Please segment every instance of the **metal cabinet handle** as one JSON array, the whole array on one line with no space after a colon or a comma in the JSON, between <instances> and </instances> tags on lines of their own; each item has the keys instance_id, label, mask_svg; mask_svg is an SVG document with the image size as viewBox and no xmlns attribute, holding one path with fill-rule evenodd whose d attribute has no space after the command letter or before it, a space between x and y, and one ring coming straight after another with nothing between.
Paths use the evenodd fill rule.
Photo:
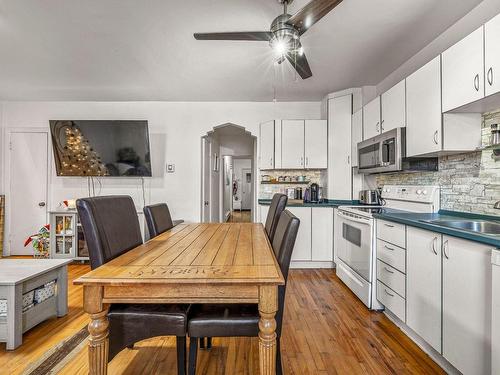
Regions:
<instances>
[{"instance_id":1,"label":"metal cabinet handle","mask_svg":"<svg viewBox=\"0 0 500 375\"><path fill-rule=\"evenodd\" d=\"M380 132L380 122L377 122L376 125L376 131L379 132Z\"/></svg>"},{"instance_id":2,"label":"metal cabinet handle","mask_svg":"<svg viewBox=\"0 0 500 375\"><path fill-rule=\"evenodd\" d=\"M385 293L390 296L393 297L394 297L394 294L389 293L387 290L387 289L384 288Z\"/></svg>"},{"instance_id":3,"label":"metal cabinet handle","mask_svg":"<svg viewBox=\"0 0 500 375\"><path fill-rule=\"evenodd\" d=\"M490 67L487 73L487 80L490 86L494 85L493 84L493 69L494 68Z\"/></svg>"},{"instance_id":4,"label":"metal cabinet handle","mask_svg":"<svg viewBox=\"0 0 500 375\"><path fill-rule=\"evenodd\" d=\"M350 157L348 154L347 159L347 163L350 164Z\"/></svg>"},{"instance_id":5,"label":"metal cabinet handle","mask_svg":"<svg viewBox=\"0 0 500 375\"><path fill-rule=\"evenodd\" d=\"M308 157L305 158L306 162L306 166L308 166L309 165L308 158Z\"/></svg>"},{"instance_id":6,"label":"metal cabinet handle","mask_svg":"<svg viewBox=\"0 0 500 375\"><path fill-rule=\"evenodd\" d=\"M303 166L304 166L304 158L302 155L300 158L300 165Z\"/></svg>"},{"instance_id":7,"label":"metal cabinet handle","mask_svg":"<svg viewBox=\"0 0 500 375\"><path fill-rule=\"evenodd\" d=\"M437 145L438 143L437 137L438 135L438 131L437 129L434 133L433 138L434 143Z\"/></svg>"},{"instance_id":8,"label":"metal cabinet handle","mask_svg":"<svg viewBox=\"0 0 500 375\"><path fill-rule=\"evenodd\" d=\"M387 250L394 251L395 251L395 249L387 246L388 245L384 245L384 246Z\"/></svg>"},{"instance_id":9,"label":"metal cabinet handle","mask_svg":"<svg viewBox=\"0 0 500 375\"><path fill-rule=\"evenodd\" d=\"M393 271L386 267L384 267L384 270L389 273L394 274L394 271Z\"/></svg>"},{"instance_id":10,"label":"metal cabinet handle","mask_svg":"<svg viewBox=\"0 0 500 375\"><path fill-rule=\"evenodd\" d=\"M273 163L273 159L271 156L270 160L270 164L272 167Z\"/></svg>"},{"instance_id":11,"label":"metal cabinet handle","mask_svg":"<svg viewBox=\"0 0 500 375\"><path fill-rule=\"evenodd\" d=\"M448 240L446 240L443 244L443 253L446 259L449 259L449 254L447 252L448 244Z\"/></svg>"},{"instance_id":12,"label":"metal cabinet handle","mask_svg":"<svg viewBox=\"0 0 500 375\"><path fill-rule=\"evenodd\" d=\"M480 81L479 74L475 74L477 75L474 78L474 89L475 87L476 91L479 91L480 87L480 85L479 87Z\"/></svg>"},{"instance_id":13,"label":"metal cabinet handle","mask_svg":"<svg viewBox=\"0 0 500 375\"><path fill-rule=\"evenodd\" d=\"M438 238L436 237L434 237L432 241L432 249L435 255L439 255L438 254L437 250L436 245Z\"/></svg>"},{"instance_id":14,"label":"metal cabinet handle","mask_svg":"<svg viewBox=\"0 0 500 375\"><path fill-rule=\"evenodd\" d=\"M387 224L383 224L386 226L392 228L395 226L393 225Z\"/></svg>"},{"instance_id":15,"label":"metal cabinet handle","mask_svg":"<svg viewBox=\"0 0 500 375\"><path fill-rule=\"evenodd\" d=\"M40 202L38 203L39 207L43 207L47 204L46 203L42 201L43 202Z\"/></svg>"},{"instance_id":16,"label":"metal cabinet handle","mask_svg":"<svg viewBox=\"0 0 500 375\"><path fill-rule=\"evenodd\" d=\"M385 131L384 130L384 126L383 125L385 121L386 120L382 120L381 123L381 132Z\"/></svg>"}]
</instances>

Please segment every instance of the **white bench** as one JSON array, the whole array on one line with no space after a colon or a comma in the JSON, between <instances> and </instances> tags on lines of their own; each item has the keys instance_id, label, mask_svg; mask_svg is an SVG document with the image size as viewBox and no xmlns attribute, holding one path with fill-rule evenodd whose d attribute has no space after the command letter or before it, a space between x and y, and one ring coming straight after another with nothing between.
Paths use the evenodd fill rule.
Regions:
<instances>
[{"instance_id":1,"label":"white bench","mask_svg":"<svg viewBox=\"0 0 500 375\"><path fill-rule=\"evenodd\" d=\"M0 318L0 342L6 342L6 348L11 351L22 344L22 334L36 325L47 319L55 316L60 317L67 314L67 264L71 263L71 259L0 259L0 300L7 300L7 315ZM23 294L45 285L56 279L56 291L55 295L35 305L23 313Z\"/></svg>"}]
</instances>

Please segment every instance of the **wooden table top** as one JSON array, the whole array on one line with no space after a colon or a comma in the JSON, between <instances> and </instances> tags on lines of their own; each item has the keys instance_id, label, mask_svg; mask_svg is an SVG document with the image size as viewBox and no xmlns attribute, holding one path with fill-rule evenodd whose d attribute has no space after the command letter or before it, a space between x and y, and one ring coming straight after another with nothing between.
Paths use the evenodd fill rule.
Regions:
<instances>
[{"instance_id":1,"label":"wooden table top","mask_svg":"<svg viewBox=\"0 0 500 375\"><path fill-rule=\"evenodd\" d=\"M120 256L79 278L73 283L88 285L168 284L236 284L259 285L284 285L284 279L262 224L258 223L198 223L196 224L181 224Z\"/></svg>"}]
</instances>

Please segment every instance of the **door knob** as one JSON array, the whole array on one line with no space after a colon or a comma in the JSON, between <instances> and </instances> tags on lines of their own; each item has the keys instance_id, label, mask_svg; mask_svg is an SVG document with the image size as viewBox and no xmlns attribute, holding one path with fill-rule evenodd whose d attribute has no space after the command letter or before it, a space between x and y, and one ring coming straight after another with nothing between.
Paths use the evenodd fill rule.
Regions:
<instances>
[{"instance_id":1,"label":"door knob","mask_svg":"<svg viewBox=\"0 0 500 375\"><path fill-rule=\"evenodd\" d=\"M39 207L43 207L47 204L44 202L40 202L38 203Z\"/></svg>"}]
</instances>

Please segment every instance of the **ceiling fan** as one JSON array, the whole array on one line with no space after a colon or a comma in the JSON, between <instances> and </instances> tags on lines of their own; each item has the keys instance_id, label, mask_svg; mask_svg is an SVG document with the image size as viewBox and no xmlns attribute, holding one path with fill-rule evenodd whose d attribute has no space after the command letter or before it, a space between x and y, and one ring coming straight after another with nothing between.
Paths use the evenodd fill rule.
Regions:
<instances>
[{"instance_id":1,"label":"ceiling fan","mask_svg":"<svg viewBox=\"0 0 500 375\"><path fill-rule=\"evenodd\" d=\"M293 15L287 14L287 8L294 0L276 0L281 4L283 4L284 12L274 19L270 27L270 31L252 32L230 32L208 33L195 33L194 38L198 40L222 40L245 41L268 41L276 57L278 63L282 63L286 59L290 62L302 79L306 79L312 76L312 73L300 41L300 36L306 32L309 28L342 2L342 0L313 0Z\"/></svg>"}]
</instances>

